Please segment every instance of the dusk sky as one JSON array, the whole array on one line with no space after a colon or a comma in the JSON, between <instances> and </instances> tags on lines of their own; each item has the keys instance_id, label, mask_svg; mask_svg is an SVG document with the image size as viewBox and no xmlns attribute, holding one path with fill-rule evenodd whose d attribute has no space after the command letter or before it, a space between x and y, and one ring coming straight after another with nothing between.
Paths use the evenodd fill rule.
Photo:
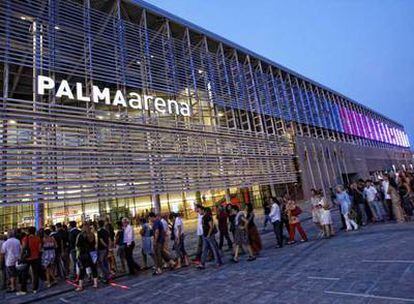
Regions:
<instances>
[{"instance_id":1,"label":"dusk sky","mask_svg":"<svg viewBox=\"0 0 414 304\"><path fill-rule=\"evenodd\" d=\"M410 137L410 144L414 144L414 12L414 1L410 0L334 0L292 0L288 1L270 0L251 1L247 0L148 0L148 2L254 51L274 61L358 101L403 124Z\"/></svg>"}]
</instances>

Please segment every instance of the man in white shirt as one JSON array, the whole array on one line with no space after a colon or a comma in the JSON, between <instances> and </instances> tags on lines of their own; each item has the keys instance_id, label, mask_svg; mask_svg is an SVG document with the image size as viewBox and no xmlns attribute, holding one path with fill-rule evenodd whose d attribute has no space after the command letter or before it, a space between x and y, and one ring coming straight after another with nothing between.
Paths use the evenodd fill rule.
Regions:
<instances>
[{"instance_id":1,"label":"man in white shirt","mask_svg":"<svg viewBox=\"0 0 414 304\"><path fill-rule=\"evenodd\" d=\"M389 219L390 220L394 220L393 208L390 194L388 193L389 183L389 177L386 173L383 177L382 185L382 189L384 196L384 204L386 207L388 213Z\"/></svg>"},{"instance_id":2,"label":"man in white shirt","mask_svg":"<svg viewBox=\"0 0 414 304\"><path fill-rule=\"evenodd\" d=\"M273 226L277 241L277 245L276 248L280 248L283 247L283 232L282 227L283 229L281 218L281 211L278 202L275 198L272 198L272 204L270 214L269 213L270 220Z\"/></svg>"},{"instance_id":3,"label":"man in white shirt","mask_svg":"<svg viewBox=\"0 0 414 304\"><path fill-rule=\"evenodd\" d=\"M129 275L133 275L137 273L135 272L140 270L140 266L137 264L133 258L133 250L135 246L134 230L133 229L129 222L129 219L123 217L122 221L124 233L123 236L123 240L125 247L125 258L126 258L129 271Z\"/></svg>"},{"instance_id":4,"label":"man in white shirt","mask_svg":"<svg viewBox=\"0 0 414 304\"><path fill-rule=\"evenodd\" d=\"M1 262L4 258L6 269L7 275L10 280L11 292L16 291L16 282L17 276L16 263L20 257L21 251L21 246L19 241L15 237L15 231L11 229L8 233L8 239L2 244L1 249Z\"/></svg>"},{"instance_id":5,"label":"man in white shirt","mask_svg":"<svg viewBox=\"0 0 414 304\"><path fill-rule=\"evenodd\" d=\"M383 220L382 215L381 208L379 204L378 197L378 192L374 186L371 180L367 180L366 182L366 186L363 193L366 200L374 217L374 221L381 221Z\"/></svg>"}]
</instances>

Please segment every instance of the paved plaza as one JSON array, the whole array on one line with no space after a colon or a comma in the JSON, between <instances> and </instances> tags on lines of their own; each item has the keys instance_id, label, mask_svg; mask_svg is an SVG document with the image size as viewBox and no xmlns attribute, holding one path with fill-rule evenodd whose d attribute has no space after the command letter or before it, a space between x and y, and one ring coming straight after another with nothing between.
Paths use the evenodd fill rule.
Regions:
<instances>
[{"instance_id":1,"label":"paved plaza","mask_svg":"<svg viewBox=\"0 0 414 304\"><path fill-rule=\"evenodd\" d=\"M326 240L316 240L316 231L310 221L306 219L303 223L311 238L310 242L276 249L274 235L270 231L262 234L264 249L256 262L246 262L244 256L239 264L230 263L230 255L226 252L225 265L218 269L214 267L214 263L208 264L207 270L199 270L192 267L166 273L158 277L153 277L149 271L134 277L123 276L116 279L114 284L100 287L96 292L90 287L80 293L73 292L73 287L66 283L49 290L43 288L38 294L20 297L1 294L0 303L158 303L353 303L414 303L414 223L406 223L400 224L390 223L371 225L357 231L345 233L341 231L334 238Z\"/></svg>"}]
</instances>

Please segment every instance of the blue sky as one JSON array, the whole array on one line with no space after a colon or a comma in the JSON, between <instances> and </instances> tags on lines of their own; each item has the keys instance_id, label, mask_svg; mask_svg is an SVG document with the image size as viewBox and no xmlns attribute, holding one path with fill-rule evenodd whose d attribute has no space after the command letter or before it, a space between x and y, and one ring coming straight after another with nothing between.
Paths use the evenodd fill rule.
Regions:
<instances>
[{"instance_id":1,"label":"blue sky","mask_svg":"<svg viewBox=\"0 0 414 304\"><path fill-rule=\"evenodd\" d=\"M414 0L408 0L283 0L262 0L258 1L240 0L147 0L153 4L252 50L348 96L403 124L410 137L411 146L414 145Z\"/></svg>"}]
</instances>

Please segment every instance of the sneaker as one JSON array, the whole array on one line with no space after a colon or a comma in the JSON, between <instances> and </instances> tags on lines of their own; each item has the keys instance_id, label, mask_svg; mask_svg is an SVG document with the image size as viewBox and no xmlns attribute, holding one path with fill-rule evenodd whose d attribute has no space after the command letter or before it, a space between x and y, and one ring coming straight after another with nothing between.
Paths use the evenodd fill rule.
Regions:
<instances>
[{"instance_id":1,"label":"sneaker","mask_svg":"<svg viewBox=\"0 0 414 304\"><path fill-rule=\"evenodd\" d=\"M205 268L205 266L201 264L200 263L197 267L197 269L202 270L206 269Z\"/></svg>"},{"instance_id":2,"label":"sneaker","mask_svg":"<svg viewBox=\"0 0 414 304\"><path fill-rule=\"evenodd\" d=\"M28 293L24 291L18 291L20 292L16 292L17 297L18 296L25 295Z\"/></svg>"},{"instance_id":3,"label":"sneaker","mask_svg":"<svg viewBox=\"0 0 414 304\"><path fill-rule=\"evenodd\" d=\"M233 257L231 260L232 262L237 263L239 262L239 260Z\"/></svg>"},{"instance_id":4,"label":"sneaker","mask_svg":"<svg viewBox=\"0 0 414 304\"><path fill-rule=\"evenodd\" d=\"M38 290L33 290L32 292L33 294L37 294Z\"/></svg>"},{"instance_id":5,"label":"sneaker","mask_svg":"<svg viewBox=\"0 0 414 304\"><path fill-rule=\"evenodd\" d=\"M246 260L250 262L251 261L252 261L256 260L256 257L254 256L248 256L250 257Z\"/></svg>"}]
</instances>

